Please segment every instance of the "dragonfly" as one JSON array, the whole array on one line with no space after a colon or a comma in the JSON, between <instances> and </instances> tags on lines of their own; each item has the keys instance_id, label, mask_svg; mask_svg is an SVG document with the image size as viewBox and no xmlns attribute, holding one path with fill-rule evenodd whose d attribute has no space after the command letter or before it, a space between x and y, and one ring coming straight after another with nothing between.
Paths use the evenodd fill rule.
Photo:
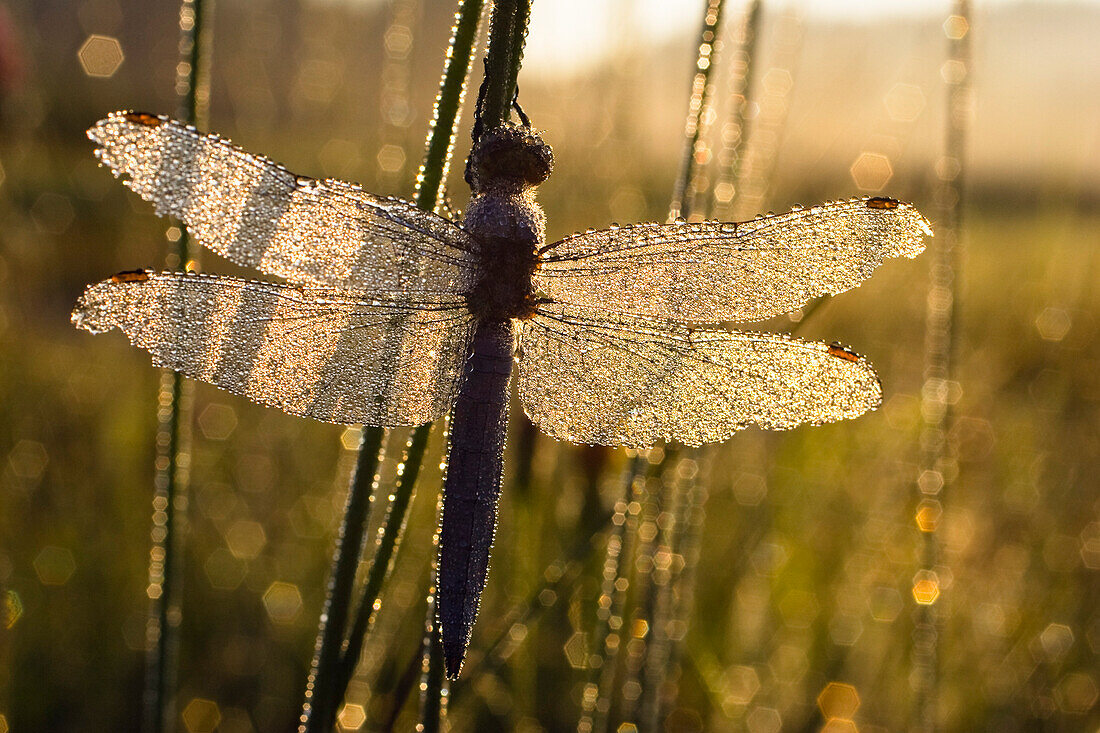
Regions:
<instances>
[{"instance_id":1,"label":"dragonfly","mask_svg":"<svg viewBox=\"0 0 1100 733\"><path fill-rule=\"evenodd\" d=\"M646 223L580 232L546 245L545 217L535 193L553 170L553 150L530 126L509 124L487 132L474 144L466 169L472 197L460 223L393 197L375 196L352 183L299 176L267 158L163 116L117 111L89 129L99 160L162 215L176 217L199 243L230 260L284 280L269 282L190 272L128 271L87 287L71 315L75 326L97 333L118 328L159 365L291 414L328 422L386 427L420 425L451 416L438 563L437 611L448 677L461 671L485 584L497 521L512 374L516 372L519 399L528 418L556 440L642 449L667 440L693 446L725 440L750 425L777 430L856 417L878 406L883 391L868 360L840 345L801 340L779 333L730 330L726 323L759 321L794 310L810 299L855 288L889 257L916 257L932 229L913 205L882 197L855 198L736 222Z\"/></svg>"}]
</instances>

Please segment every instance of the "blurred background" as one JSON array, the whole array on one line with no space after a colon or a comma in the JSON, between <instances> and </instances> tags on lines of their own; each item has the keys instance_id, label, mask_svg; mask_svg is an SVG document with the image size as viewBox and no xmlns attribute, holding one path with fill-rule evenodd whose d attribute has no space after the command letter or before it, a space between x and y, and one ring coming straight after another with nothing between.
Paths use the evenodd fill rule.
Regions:
<instances>
[{"instance_id":1,"label":"blurred background","mask_svg":"<svg viewBox=\"0 0 1100 733\"><path fill-rule=\"evenodd\" d=\"M795 205L879 193L915 202L949 243L957 215L957 256L888 262L862 288L767 326L850 345L873 360L884 382L884 407L856 421L771 434L752 429L702 452L656 450L636 459L624 451L567 446L537 434L514 409L500 526L467 672L450 694L452 730L620 730L649 709L659 731L712 731L1095 730L1100 726L1100 345L1100 51L1100 2L975 2L970 19L951 18L951 3L765 2L746 26L746 1L727 1L694 185L696 209L742 218ZM158 372L117 334L95 338L71 328L68 312L86 284L134 267L163 268L167 223L97 166L83 130L115 108L170 113L177 108L178 6L134 0L9 0L0 5L0 652L0 732L136 730L141 716ZM196 389L177 699L178 728L192 733L294 730L358 431L297 419L199 384ZM305 175L349 178L380 194L412 195L455 6L418 0L218 0L212 20L210 128ZM555 174L540 190L551 241L581 228L666 218L680 165L703 2L535 2L519 101L557 154ZM341 731L413 728L417 701L403 683L421 641L441 455L436 431L382 606L340 719ZM470 140L466 116L451 177L453 206L464 205L461 165ZM956 361L947 375L926 380L945 342ZM203 252L202 270L239 274L240 269ZM969 40L973 63L950 57L950 40ZM972 98L949 115L949 91L967 86ZM967 139L948 150L949 117ZM383 498L397 461L383 464Z\"/></svg>"}]
</instances>

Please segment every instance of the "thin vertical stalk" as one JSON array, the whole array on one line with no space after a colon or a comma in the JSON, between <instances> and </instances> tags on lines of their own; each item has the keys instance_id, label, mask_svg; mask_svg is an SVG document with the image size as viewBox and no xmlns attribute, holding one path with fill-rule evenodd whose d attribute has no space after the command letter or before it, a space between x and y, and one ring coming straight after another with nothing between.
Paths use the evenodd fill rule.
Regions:
<instances>
[{"instance_id":1,"label":"thin vertical stalk","mask_svg":"<svg viewBox=\"0 0 1100 733\"><path fill-rule=\"evenodd\" d=\"M491 130L502 125L507 121L515 94L518 74L521 65L531 7L531 0L496 0L491 20L489 44L486 58L485 95L479 112L483 131Z\"/></svg>"},{"instance_id":2,"label":"thin vertical stalk","mask_svg":"<svg viewBox=\"0 0 1100 733\"><path fill-rule=\"evenodd\" d=\"M171 703L175 680L181 615L182 571L182 530L186 509L190 461L189 448L190 439L191 385L179 372L162 370L159 389L156 470L154 482L152 545L150 556L148 592L153 601L147 625L147 643L148 655L144 695L144 730L154 733L169 733L174 729L175 715ZM179 99L178 118L191 124L205 126L209 97L208 49L210 32L207 18L214 0L182 0L179 15L180 33L176 88ZM174 269L190 266L193 249L186 230L180 225L175 241L166 258L167 267Z\"/></svg>"},{"instance_id":3,"label":"thin vertical stalk","mask_svg":"<svg viewBox=\"0 0 1100 733\"><path fill-rule=\"evenodd\" d=\"M602 623L597 628L595 651L601 664L593 666L594 687L591 681L584 695L586 702L591 695L592 705L588 721L582 716L577 733L589 731L604 732L611 730L611 718L612 688L616 678L619 655L629 642L630 628L624 628L628 595L634 582L640 543L639 532L642 511L641 504L645 494L644 486L652 467L643 453L633 460L625 488L626 494L622 511L621 520L622 529L616 546L609 542L604 571L604 586L601 593L598 617Z\"/></svg>"},{"instance_id":4,"label":"thin vertical stalk","mask_svg":"<svg viewBox=\"0 0 1100 733\"><path fill-rule=\"evenodd\" d=\"M431 426L422 426L411 434L399 467L391 502L379 530L375 553L343 655L339 661L339 672L335 698L342 699L359 661L365 636L378 609L378 603L383 583L390 573L394 556L399 543L416 482L426 449Z\"/></svg>"},{"instance_id":5,"label":"thin vertical stalk","mask_svg":"<svg viewBox=\"0 0 1100 733\"><path fill-rule=\"evenodd\" d=\"M416 205L422 209L435 211L443 199L443 194L457 133L458 118L465 96L484 0L460 0L452 35L428 134L424 162L419 171L416 184Z\"/></svg>"},{"instance_id":6,"label":"thin vertical stalk","mask_svg":"<svg viewBox=\"0 0 1100 733\"><path fill-rule=\"evenodd\" d=\"M681 165L670 206L669 220L691 216L695 192L692 187L692 183L702 140L704 112L709 104L712 89L710 81L714 63L717 33L721 23L724 0L706 0L702 26L699 37L698 52L693 78L685 131L685 139Z\"/></svg>"},{"instance_id":7,"label":"thin vertical stalk","mask_svg":"<svg viewBox=\"0 0 1100 733\"><path fill-rule=\"evenodd\" d=\"M645 544L646 561L639 571L639 579L645 590L645 600L635 617L645 623L645 633L635 634L630 646L638 650L627 658L633 661L636 655L639 664L630 667L631 679L639 685L641 690L635 709L638 730L642 733L654 733L659 730L660 690L667 674L668 645L663 633L671 601L670 568L659 561L660 557L670 558L674 534L678 529L671 521L675 514L673 504L676 493L674 487L670 485L669 476L678 464L680 451L667 445L664 456L654 477L652 489L647 491L643 536L651 538Z\"/></svg>"},{"instance_id":8,"label":"thin vertical stalk","mask_svg":"<svg viewBox=\"0 0 1100 733\"><path fill-rule=\"evenodd\" d=\"M368 484L372 481L379 463L384 431L379 428L364 428L356 465L348 495L339 536L337 541L327 595L321 617L319 634L299 726L300 733L328 733L334 725L338 701L333 694L338 677L340 656L354 582L370 507Z\"/></svg>"},{"instance_id":9,"label":"thin vertical stalk","mask_svg":"<svg viewBox=\"0 0 1100 733\"><path fill-rule=\"evenodd\" d=\"M921 437L922 453L916 485L916 524L921 534L921 567L913 581L913 598L917 601L912 656L916 682L910 730L933 731L937 728L940 615L937 608L942 590L937 573L941 545L937 532L944 510L943 493L957 473L957 450L949 439L955 390L951 380L957 331L956 284L961 231L967 134L970 111L970 0L955 0L952 13L943 27L948 39L948 60L944 67L948 88L947 120L944 155L939 166L940 183L938 195L941 212L941 223L933 252L926 318L924 376L922 399L923 433Z\"/></svg>"},{"instance_id":10,"label":"thin vertical stalk","mask_svg":"<svg viewBox=\"0 0 1100 733\"><path fill-rule=\"evenodd\" d=\"M748 137L748 120L747 113L752 95L757 45L762 5L761 0L750 0L749 5L745 11L738 38L739 48L730 64L729 101L729 118L721 133L723 147L720 154L718 179L713 191L711 215L724 220L732 219L733 206L739 191L739 185L743 164L745 147Z\"/></svg>"},{"instance_id":11,"label":"thin vertical stalk","mask_svg":"<svg viewBox=\"0 0 1100 733\"><path fill-rule=\"evenodd\" d=\"M628 675L642 688L635 712L642 730L657 730L660 707L659 692L666 673L664 662L670 650L666 644L656 643L656 657L651 665L646 657L653 651L646 642L647 637L656 641L659 634L657 626L664 623L664 615L671 605L671 584L652 565L658 551L668 552L668 545L679 544L672 534L677 528L658 532L659 520L669 499L666 477L681 457L681 451L673 446L666 446L659 462L652 470L656 492L647 491L645 505L647 512L646 521L653 526L652 537L638 551L649 554L650 572L638 574L645 595L639 595L639 605L635 612L635 619L646 623L647 633L631 645L632 652L628 658ZM711 74L717 60L717 39L723 16L724 0L706 0L704 8L686 120L681 167L670 205L669 221L692 216L696 186L700 184L698 165L706 160L706 146L703 136L705 123L712 101ZM644 675L641 668L644 664L648 667Z\"/></svg>"},{"instance_id":12,"label":"thin vertical stalk","mask_svg":"<svg viewBox=\"0 0 1100 733\"><path fill-rule=\"evenodd\" d=\"M416 730L422 733L436 733L440 730L443 718L446 713L447 691L447 681L445 673L445 660L440 629L436 615L436 606L438 594L438 550L441 532L441 523L443 507L442 491L437 498L436 509L436 527L433 537L433 544L436 550L431 563L430 585L427 600L427 611L425 621L425 633L421 654L422 666L420 720ZM449 442L449 432L445 427L444 434L444 445ZM445 473L446 465L440 466ZM449 428L449 417L447 423Z\"/></svg>"},{"instance_id":13,"label":"thin vertical stalk","mask_svg":"<svg viewBox=\"0 0 1100 733\"><path fill-rule=\"evenodd\" d=\"M790 105L788 99L793 88L795 61L801 50L800 21L795 13L788 11L780 15L771 39L774 49L768 71L753 88L754 105L757 112L750 124L747 119L742 134L745 138L736 162L735 199L730 210L723 218L746 219L768 208L766 202L771 186L783 129L786 124ZM759 63L760 49L757 43L752 50Z\"/></svg>"}]
</instances>

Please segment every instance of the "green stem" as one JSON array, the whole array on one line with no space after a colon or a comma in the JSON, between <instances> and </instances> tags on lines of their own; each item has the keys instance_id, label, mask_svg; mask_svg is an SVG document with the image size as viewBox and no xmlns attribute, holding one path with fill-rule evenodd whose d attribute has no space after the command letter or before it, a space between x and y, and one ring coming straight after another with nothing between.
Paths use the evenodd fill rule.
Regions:
<instances>
[{"instance_id":1,"label":"green stem","mask_svg":"<svg viewBox=\"0 0 1100 733\"><path fill-rule=\"evenodd\" d=\"M370 488L377 468L384 430L376 427L364 427L356 468L349 489L347 503L334 557L328 593L322 614L317 649L307 689L299 729L300 733L327 733L333 729L339 697L335 692L339 669L340 656L354 582L370 507Z\"/></svg>"},{"instance_id":2,"label":"green stem","mask_svg":"<svg viewBox=\"0 0 1100 733\"><path fill-rule=\"evenodd\" d=\"M403 469L398 474L392 500L382 524L377 547L348 640L339 664L339 670L336 688L336 699L342 698L353 675L361 654L365 637L377 610L376 606L383 585L392 567L392 560L406 522L407 512L426 449L430 432L430 424L415 429L410 437L402 463Z\"/></svg>"},{"instance_id":3,"label":"green stem","mask_svg":"<svg viewBox=\"0 0 1100 733\"><path fill-rule=\"evenodd\" d=\"M181 460L187 441L187 426L190 413L189 391L182 375L166 369L162 376L161 392L166 398L158 408L159 413L157 474L155 491L153 540L156 547L152 555L160 554L159 569L155 558L150 569L150 585L159 585L161 591L151 612L154 638L146 675L145 690L144 730L154 733L164 733L174 729L175 713L168 709L174 686L176 660L179 644L180 611L182 587L181 516L187 505L187 469ZM205 125L209 75L207 66L209 35L206 4L214 0L182 0L180 7L180 62L177 83L180 101L177 117L190 124ZM185 229L181 226L181 234L168 256L169 267L185 267L189 260L191 244Z\"/></svg>"},{"instance_id":4,"label":"green stem","mask_svg":"<svg viewBox=\"0 0 1100 733\"><path fill-rule=\"evenodd\" d=\"M484 0L461 0L455 18L454 31L447 56L428 136L425 158L417 180L416 204L421 209L433 211L442 197L447 171L457 132L458 114L464 98L466 85L473 59L473 53Z\"/></svg>"},{"instance_id":5,"label":"green stem","mask_svg":"<svg viewBox=\"0 0 1100 733\"><path fill-rule=\"evenodd\" d=\"M421 710L421 722L417 729L418 733L438 733L441 729L441 723L446 711L445 676L445 663L441 636L439 627L431 618L427 641L427 665L422 682L423 690ZM434 616L434 603L429 606L428 614Z\"/></svg>"},{"instance_id":6,"label":"green stem","mask_svg":"<svg viewBox=\"0 0 1100 733\"><path fill-rule=\"evenodd\" d=\"M491 21L489 44L486 61L486 90L480 111L483 132L503 125L509 117L510 111L515 94L518 73L521 65L531 7L530 0L496 0Z\"/></svg>"}]
</instances>

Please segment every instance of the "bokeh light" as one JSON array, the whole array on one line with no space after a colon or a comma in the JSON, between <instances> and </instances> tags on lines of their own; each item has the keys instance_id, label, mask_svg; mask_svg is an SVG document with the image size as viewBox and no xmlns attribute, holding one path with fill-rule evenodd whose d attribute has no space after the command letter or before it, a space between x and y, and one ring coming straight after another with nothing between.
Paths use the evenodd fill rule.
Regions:
<instances>
[{"instance_id":1,"label":"bokeh light","mask_svg":"<svg viewBox=\"0 0 1100 733\"><path fill-rule=\"evenodd\" d=\"M115 37L95 34L91 34L82 44L77 54L80 63L84 73L91 77L104 78L109 78L113 76L124 61L124 56L120 42Z\"/></svg>"}]
</instances>

